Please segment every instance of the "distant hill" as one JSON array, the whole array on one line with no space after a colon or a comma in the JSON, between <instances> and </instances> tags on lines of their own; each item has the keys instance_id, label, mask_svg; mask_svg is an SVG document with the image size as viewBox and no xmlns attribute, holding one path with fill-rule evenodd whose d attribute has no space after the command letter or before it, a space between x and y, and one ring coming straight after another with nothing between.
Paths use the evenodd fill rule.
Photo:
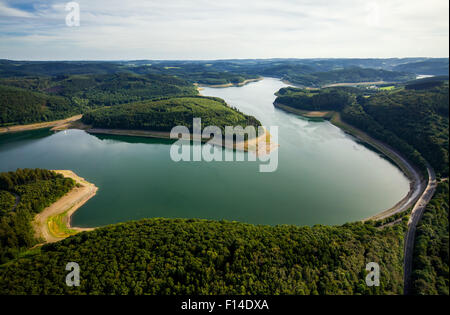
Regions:
<instances>
[{"instance_id":1,"label":"distant hill","mask_svg":"<svg viewBox=\"0 0 450 315\"><path fill-rule=\"evenodd\" d=\"M392 71L379 69L374 69L355 67L352 67L343 69L324 72L318 72L305 74L297 73L283 76L283 79L298 85L313 87L320 87L328 84L339 83L349 83L372 82L382 81L393 82L399 82L413 79L415 76L409 73Z\"/></svg>"},{"instance_id":2,"label":"distant hill","mask_svg":"<svg viewBox=\"0 0 450 315\"><path fill-rule=\"evenodd\" d=\"M192 83L209 84L236 84L248 79L253 79L259 76L267 76L281 78L289 78L293 83L298 75L298 84L311 85L316 85L341 82L350 82L347 80L374 80L391 76L387 73L364 73L350 75L348 72L355 68L383 70L414 74L422 74L443 75L448 74L448 58L387 58L383 59L359 58L331 58L291 59L274 58L270 59L193 60L142 60L120 61L42 61L38 62L24 61L0 60L0 77L49 76L91 74L110 74L122 72L140 74L159 74L176 76ZM391 81L401 81L405 78L395 78ZM316 74L311 77L303 76L312 73ZM346 70L343 72L336 72L333 71Z\"/></svg>"},{"instance_id":3,"label":"distant hill","mask_svg":"<svg viewBox=\"0 0 450 315\"><path fill-rule=\"evenodd\" d=\"M20 61L0 60L0 77L25 76L33 76L40 75L51 76L64 75L87 74L105 74L118 72L122 69L119 64L111 62L104 62L94 61L90 62L60 61Z\"/></svg>"},{"instance_id":4,"label":"distant hill","mask_svg":"<svg viewBox=\"0 0 450 315\"><path fill-rule=\"evenodd\" d=\"M182 63L175 61L167 63L144 61L129 62L99 61L87 61L83 62L73 61L55 62L57 61L45 61L39 62L0 60L0 78L39 76L92 75L99 75L123 73L130 74L155 75L175 76L193 83L216 85L241 83L248 79L254 79L258 77L257 75L243 73L231 73L227 70L219 70L209 67L207 63Z\"/></svg>"},{"instance_id":5,"label":"distant hill","mask_svg":"<svg viewBox=\"0 0 450 315\"><path fill-rule=\"evenodd\" d=\"M448 58L446 59L440 59L434 60L434 59L416 62L407 63L398 65L392 68L393 70L413 73L419 75L449 75L449 62Z\"/></svg>"}]
</instances>

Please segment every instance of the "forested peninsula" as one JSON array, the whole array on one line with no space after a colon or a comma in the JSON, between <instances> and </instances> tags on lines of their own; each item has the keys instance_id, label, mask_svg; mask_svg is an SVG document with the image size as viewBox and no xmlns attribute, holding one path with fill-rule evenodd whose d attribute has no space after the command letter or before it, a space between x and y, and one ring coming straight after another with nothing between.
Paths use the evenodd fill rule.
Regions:
<instances>
[{"instance_id":1,"label":"forested peninsula","mask_svg":"<svg viewBox=\"0 0 450 315\"><path fill-rule=\"evenodd\" d=\"M192 131L193 121L194 118L201 118L203 126L218 126L223 132L226 126L253 126L257 128L261 124L257 119L252 116L246 115L233 108L230 108L222 99L211 97L205 97L198 96L194 97L180 97L126 104L118 106L103 108L88 112L83 116L82 122L95 128L123 129L161 131L170 132L173 127L178 126L185 126Z\"/></svg>"}]
</instances>

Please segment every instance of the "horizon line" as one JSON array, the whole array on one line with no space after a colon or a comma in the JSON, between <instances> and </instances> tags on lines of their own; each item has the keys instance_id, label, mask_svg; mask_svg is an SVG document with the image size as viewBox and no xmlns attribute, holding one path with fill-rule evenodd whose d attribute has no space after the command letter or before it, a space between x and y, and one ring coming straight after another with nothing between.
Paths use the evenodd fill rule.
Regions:
<instances>
[{"instance_id":1,"label":"horizon line","mask_svg":"<svg viewBox=\"0 0 450 315\"><path fill-rule=\"evenodd\" d=\"M0 61L33 62L101 62L99 61L107 62L140 61L208 61L217 61L240 60L244 61L247 60L334 60L345 59L349 60L353 59L360 60L371 59L378 60L401 59L449 59L450 56L442 57L415 56L417 57L306 57L302 58L298 57L281 57L259 58L230 58L208 59L172 59L174 58L166 59L99 59L18 59L0 58Z\"/></svg>"}]
</instances>

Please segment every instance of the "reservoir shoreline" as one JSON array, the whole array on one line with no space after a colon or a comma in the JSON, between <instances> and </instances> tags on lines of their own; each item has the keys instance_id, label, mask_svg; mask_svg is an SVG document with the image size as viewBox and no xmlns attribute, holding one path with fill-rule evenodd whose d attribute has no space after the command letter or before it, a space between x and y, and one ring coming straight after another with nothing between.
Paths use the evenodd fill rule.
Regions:
<instances>
[{"instance_id":1,"label":"reservoir shoreline","mask_svg":"<svg viewBox=\"0 0 450 315\"><path fill-rule=\"evenodd\" d=\"M410 181L410 189L407 195L396 204L394 206L362 220L363 222L371 220L382 220L398 213L403 212L414 206L416 202L420 197L425 189L426 185L426 181L424 177L418 169L397 151L393 148L384 143L373 138L366 133L353 126L346 123L341 119L340 113L331 111L314 112L299 110L286 105L274 102L274 106L282 110L310 119L320 118L328 121L348 134L367 144L372 148L384 155L401 170Z\"/></svg>"},{"instance_id":2,"label":"reservoir shoreline","mask_svg":"<svg viewBox=\"0 0 450 315\"><path fill-rule=\"evenodd\" d=\"M266 154L270 153L277 149L279 145L272 142L270 137L270 133L264 128L265 133L255 138L246 140L244 143L234 143L232 147L226 145L225 141L214 141L209 138L208 139L202 138L201 141L203 144L208 142L211 144L234 150L242 150L245 152L257 152L257 148L260 142L266 138ZM175 141L179 139L174 139L170 137L170 132L143 130L114 129L99 128L92 128L85 130L87 133L94 134L112 135L125 136L129 136L149 138L154 138L171 140ZM191 135L189 133L188 137L192 139Z\"/></svg>"},{"instance_id":3,"label":"reservoir shoreline","mask_svg":"<svg viewBox=\"0 0 450 315\"><path fill-rule=\"evenodd\" d=\"M263 184L246 164L238 164L234 166L211 163L204 168L196 170L195 165L181 166L166 160L169 144L161 147L160 142L144 141L145 146L134 146L137 139L115 138L110 141L103 141L106 137L89 137L89 127L73 123L66 127L74 130L47 136L45 141L24 143L23 149L9 143L3 161L5 170L31 166L49 169L70 169L92 175L105 191L73 217L74 225L92 227L144 217L198 217L214 219L225 218L255 224L284 224L289 223L298 225L335 224L358 221L394 205L410 191L410 182L392 163L378 162L383 159L371 150L356 149L361 153L353 153L354 149L364 144L352 137L344 136L341 128L337 129L326 123L313 124L275 109L273 105L273 95L283 84L278 80L270 79L235 89L204 89L204 94L222 98L242 111L261 118L266 126L280 126L284 135L277 142L281 143L280 158L283 162L280 172L273 174L269 184ZM148 178L160 178L161 175L175 178L192 176L208 181L213 175L216 183L239 198L228 200L218 208L225 214L217 215L218 211L211 211L206 207L191 215L187 206L174 204L168 193L189 192L188 204L194 202L195 196L200 195L211 203L222 194L213 189L204 188L212 193L209 197L191 188L183 188L181 184L153 184ZM345 171L333 167L334 160L330 157L329 144L343 157L347 156L356 163L334 163L342 168L365 170L370 160L360 159L364 155L373 162L374 170L350 176L342 180L349 185L341 189L333 189L344 183L338 178ZM117 195L116 187L107 183L113 182L120 172L115 167L123 159L132 161L122 179L127 187L123 198L118 198L116 203L110 203ZM315 201L313 193L323 185L328 188L330 198ZM116 129L102 134L114 134L135 137L144 131L125 130L119 134ZM284 198L285 205L277 215L270 211L278 198ZM244 213L234 213L229 210L238 207L236 200L248 200ZM19 160L8 160L8 154L16 148L22 151ZM34 143L41 149L32 161L27 158ZM362 192L353 200L348 200L347 187L352 187L351 191ZM266 190L266 185L273 185L278 197L274 198ZM251 191L246 192L248 186L266 193L260 198ZM169 133L153 132L152 138L169 138ZM139 211L122 213L120 208L135 206ZM266 216L262 217L256 205L259 201L266 210ZM146 206L145 196L152 196L155 205L151 207ZM130 190L136 180L146 184ZM298 181L299 189L293 189L289 182ZM233 181L242 174L248 175L237 182ZM105 204L116 212L105 212ZM321 162L331 163L323 166L326 171L322 171ZM318 169L318 176L313 174L314 167ZM321 139L327 139L330 143L324 143ZM299 203L303 205L300 212L298 207ZM147 159L153 159L150 165ZM109 178L104 183L102 178ZM47 156L56 158L48 160ZM102 167L95 168L96 163ZM317 116L318 121L324 120Z\"/></svg>"},{"instance_id":4,"label":"reservoir shoreline","mask_svg":"<svg viewBox=\"0 0 450 315\"><path fill-rule=\"evenodd\" d=\"M15 125L4 127L0 127L0 134L12 133L19 132L35 130L49 128L56 128L61 127L80 120L82 117L82 115L76 115L71 117L64 119L46 122L21 125Z\"/></svg>"},{"instance_id":5,"label":"reservoir shoreline","mask_svg":"<svg viewBox=\"0 0 450 315\"><path fill-rule=\"evenodd\" d=\"M245 86L247 84L255 82L258 82L264 79L263 77L259 77L259 78L243 80L245 81L237 83L220 84L216 85L202 84L196 84L197 87L200 88L199 91L200 92L202 87L217 88L239 87Z\"/></svg>"}]
</instances>

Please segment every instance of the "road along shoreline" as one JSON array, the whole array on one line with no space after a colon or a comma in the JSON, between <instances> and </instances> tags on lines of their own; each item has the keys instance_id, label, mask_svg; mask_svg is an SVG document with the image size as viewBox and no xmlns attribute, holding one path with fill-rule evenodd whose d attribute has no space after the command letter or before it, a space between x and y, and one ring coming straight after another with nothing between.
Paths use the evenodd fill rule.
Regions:
<instances>
[{"instance_id":1,"label":"road along shoreline","mask_svg":"<svg viewBox=\"0 0 450 315\"><path fill-rule=\"evenodd\" d=\"M43 239L45 243L52 243L83 231L90 231L94 228L81 228L71 226L71 217L75 212L97 193L98 188L93 184L80 177L70 170L55 170L56 173L61 174L65 177L74 179L77 185L69 192L54 203L35 216L32 224L35 231L35 237L39 239Z\"/></svg>"},{"instance_id":2,"label":"road along shoreline","mask_svg":"<svg viewBox=\"0 0 450 315\"><path fill-rule=\"evenodd\" d=\"M414 248L415 236L417 225L421 219L426 208L428 204L434 195L437 186L437 182L434 170L431 166L427 164L428 179L429 178L427 186L422 194L414 206L412 210L411 215L408 222L408 229L405 237L404 244L404 294L406 295L410 294L412 285L411 280Z\"/></svg>"}]
</instances>

